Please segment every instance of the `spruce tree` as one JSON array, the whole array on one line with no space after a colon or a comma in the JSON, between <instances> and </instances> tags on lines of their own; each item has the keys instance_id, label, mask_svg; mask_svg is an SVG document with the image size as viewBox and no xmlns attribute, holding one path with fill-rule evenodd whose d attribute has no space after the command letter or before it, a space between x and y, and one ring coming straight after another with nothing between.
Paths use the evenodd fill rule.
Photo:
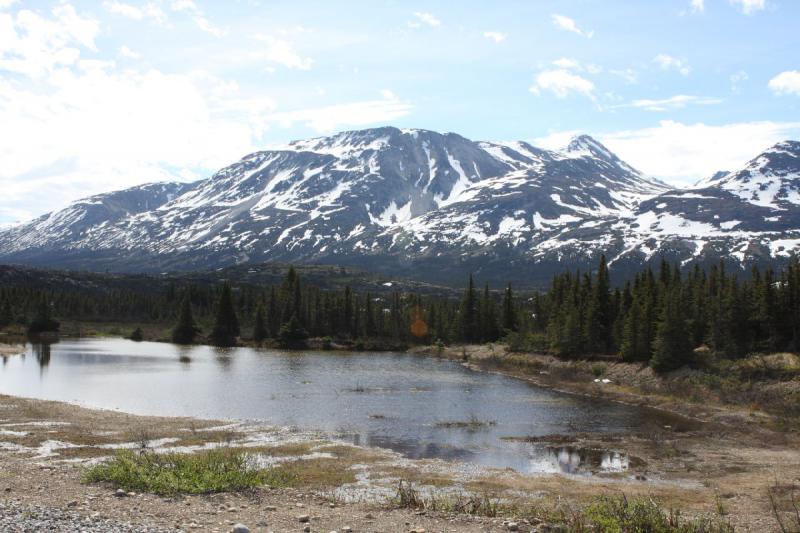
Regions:
<instances>
[{"instance_id":1,"label":"spruce tree","mask_svg":"<svg viewBox=\"0 0 800 533\"><path fill-rule=\"evenodd\" d=\"M0 307L0 328L8 326L12 324L13 320L13 313L10 302L8 298L4 298Z\"/></svg>"},{"instance_id":2,"label":"spruce tree","mask_svg":"<svg viewBox=\"0 0 800 533\"><path fill-rule=\"evenodd\" d=\"M256 310L256 313L254 318L253 335L253 341L257 343L261 343L268 337L269 333L266 322L265 313L263 304L259 304Z\"/></svg>"},{"instance_id":3,"label":"spruce tree","mask_svg":"<svg viewBox=\"0 0 800 533\"><path fill-rule=\"evenodd\" d=\"M33 335L48 332L57 332L60 327L60 323L51 317L50 301L43 295L39 300L34 317L29 324L28 329L28 334Z\"/></svg>"},{"instance_id":4,"label":"spruce tree","mask_svg":"<svg viewBox=\"0 0 800 533\"><path fill-rule=\"evenodd\" d=\"M211 342L218 346L232 346L236 344L236 340L240 333L239 322L234 308L230 285L226 282L222 287L216 313L216 317L210 338Z\"/></svg>"},{"instance_id":5,"label":"spruce tree","mask_svg":"<svg viewBox=\"0 0 800 533\"><path fill-rule=\"evenodd\" d=\"M514 306L514 302L512 288L510 282L505 289L502 307L502 326L505 332L513 332L517 331L517 321L516 310Z\"/></svg>"},{"instance_id":6,"label":"spruce tree","mask_svg":"<svg viewBox=\"0 0 800 533\"><path fill-rule=\"evenodd\" d=\"M461 303L459 314L459 328L458 326L459 339L463 342L474 342L479 340L478 306L472 274L470 274L468 285Z\"/></svg>"},{"instance_id":7,"label":"spruce tree","mask_svg":"<svg viewBox=\"0 0 800 533\"><path fill-rule=\"evenodd\" d=\"M595 353L607 353L610 343L611 312L610 285L605 255L601 255L595 283L591 289L586 319L585 334L587 349Z\"/></svg>"},{"instance_id":8,"label":"spruce tree","mask_svg":"<svg viewBox=\"0 0 800 533\"><path fill-rule=\"evenodd\" d=\"M199 331L194 321L192 311L191 302L188 292L183 298L177 323L172 332L172 341L177 344L189 344L193 343Z\"/></svg>"},{"instance_id":9,"label":"spruce tree","mask_svg":"<svg viewBox=\"0 0 800 533\"><path fill-rule=\"evenodd\" d=\"M653 344L654 348L650 366L658 372L664 372L676 369L691 362L693 355L683 304L681 298L680 287L672 287L666 296L657 329L656 337Z\"/></svg>"},{"instance_id":10,"label":"spruce tree","mask_svg":"<svg viewBox=\"0 0 800 533\"><path fill-rule=\"evenodd\" d=\"M286 348L297 348L305 345L305 341L308 337L308 333L303 327L296 315L292 315L289 320L289 321L282 325L278 335L278 341L280 346Z\"/></svg>"}]
</instances>

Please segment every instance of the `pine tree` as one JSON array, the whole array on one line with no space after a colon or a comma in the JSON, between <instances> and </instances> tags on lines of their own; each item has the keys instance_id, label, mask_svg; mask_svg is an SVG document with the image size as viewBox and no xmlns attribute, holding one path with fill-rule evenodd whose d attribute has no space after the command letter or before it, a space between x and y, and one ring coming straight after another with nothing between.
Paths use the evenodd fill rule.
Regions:
<instances>
[{"instance_id":1,"label":"pine tree","mask_svg":"<svg viewBox=\"0 0 800 533\"><path fill-rule=\"evenodd\" d=\"M51 304L45 296L42 296L39 300L34 317L28 327L28 334L33 335L48 332L57 332L60 327L60 323L51 317Z\"/></svg>"},{"instance_id":2,"label":"pine tree","mask_svg":"<svg viewBox=\"0 0 800 533\"><path fill-rule=\"evenodd\" d=\"M265 316L265 312L263 304L259 304L256 310L256 313L254 318L253 337L254 342L259 343L263 342L268 337L269 333L266 322Z\"/></svg>"},{"instance_id":3,"label":"pine tree","mask_svg":"<svg viewBox=\"0 0 800 533\"><path fill-rule=\"evenodd\" d=\"M199 331L194 321L192 311L191 302L188 292L183 299L177 323L172 332L172 341L177 344L189 344L193 343Z\"/></svg>"},{"instance_id":4,"label":"pine tree","mask_svg":"<svg viewBox=\"0 0 800 533\"><path fill-rule=\"evenodd\" d=\"M473 277L470 273L468 287L462 300L459 312L459 328L458 326L459 339L463 342L476 342L479 338L480 333L478 319L478 309Z\"/></svg>"},{"instance_id":5,"label":"pine tree","mask_svg":"<svg viewBox=\"0 0 800 533\"><path fill-rule=\"evenodd\" d=\"M517 321L516 310L514 304L514 300L511 283L509 283L506 288L504 293L502 313L502 326L505 332L517 332Z\"/></svg>"},{"instance_id":6,"label":"pine tree","mask_svg":"<svg viewBox=\"0 0 800 533\"><path fill-rule=\"evenodd\" d=\"M286 348L297 348L305 345L305 341L308 337L308 333L303 327L296 315L292 315L289 320L289 321L282 325L278 335L278 341L280 346Z\"/></svg>"},{"instance_id":7,"label":"pine tree","mask_svg":"<svg viewBox=\"0 0 800 533\"><path fill-rule=\"evenodd\" d=\"M0 328L8 326L12 324L13 320L13 313L10 302L8 298L4 298L0 307Z\"/></svg>"},{"instance_id":8,"label":"pine tree","mask_svg":"<svg viewBox=\"0 0 800 533\"><path fill-rule=\"evenodd\" d=\"M611 334L610 336L611 316L610 285L605 255L601 255L596 280L591 290L586 318L585 337L588 350L595 353L606 353L609 349Z\"/></svg>"},{"instance_id":9,"label":"pine tree","mask_svg":"<svg viewBox=\"0 0 800 533\"><path fill-rule=\"evenodd\" d=\"M657 329L652 358L650 362L651 367L658 372L664 372L676 369L691 362L693 355L683 304L681 298L680 287L672 287L666 296Z\"/></svg>"},{"instance_id":10,"label":"pine tree","mask_svg":"<svg viewBox=\"0 0 800 533\"><path fill-rule=\"evenodd\" d=\"M236 344L236 340L240 333L239 322L234 308L230 285L226 282L222 287L217 308L215 323L210 336L211 342L218 346L232 346Z\"/></svg>"}]
</instances>

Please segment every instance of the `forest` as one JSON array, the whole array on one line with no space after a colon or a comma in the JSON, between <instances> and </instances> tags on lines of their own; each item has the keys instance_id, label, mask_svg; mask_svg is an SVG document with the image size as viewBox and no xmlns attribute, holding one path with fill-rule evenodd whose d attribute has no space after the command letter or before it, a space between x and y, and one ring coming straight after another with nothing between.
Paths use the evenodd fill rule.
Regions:
<instances>
[{"instance_id":1,"label":"forest","mask_svg":"<svg viewBox=\"0 0 800 533\"><path fill-rule=\"evenodd\" d=\"M507 342L511 350L550 353L564 358L613 357L650 364L658 372L693 364L698 347L732 360L756 352L797 350L800 319L800 266L795 262L780 272L754 269L745 279L739 272L727 272L723 263L705 270L697 266L687 272L662 260L657 270L646 268L622 286L612 287L604 256L592 272L568 272L555 276L547 290L516 294L510 284L500 291L478 286L471 275L460 297L394 291L383 295L356 292L347 287L341 290L321 289L303 283L293 267L279 285L238 284L230 280L216 286L201 286L190 283L170 283L165 290L132 290L119 287L105 290L78 290L68 287L0 286L0 328L24 328L33 335L58 329L60 320L91 322L114 321L131 325L131 338L142 339L140 324L170 324L172 341L180 343L204 342L224 346L245 342L301 348L308 338L351 341L387 340L405 345Z\"/></svg>"}]
</instances>

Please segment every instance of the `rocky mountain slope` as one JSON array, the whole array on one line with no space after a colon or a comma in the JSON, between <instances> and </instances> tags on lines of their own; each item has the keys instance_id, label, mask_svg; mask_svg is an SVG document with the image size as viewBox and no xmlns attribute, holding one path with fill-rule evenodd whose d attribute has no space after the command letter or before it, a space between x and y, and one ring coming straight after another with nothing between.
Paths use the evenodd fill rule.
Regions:
<instances>
[{"instance_id":1,"label":"rocky mountain slope","mask_svg":"<svg viewBox=\"0 0 800 533\"><path fill-rule=\"evenodd\" d=\"M800 143L789 141L775 145L737 172L719 173L690 189L674 190L632 168L591 137L578 136L562 151L546 151L522 142L504 143L474 142L456 134L386 128L350 132L292 143L281 149L254 153L196 183L152 184L92 197L22 225L0 231L0 261L52 267L144 272L214 268L245 263L284 262L346 265L437 282L459 283L470 270L486 280L538 284L564 268L589 268L604 252L618 277L644 263L665 258L687 264L725 259L740 266L785 261L800 242Z\"/></svg>"}]
</instances>

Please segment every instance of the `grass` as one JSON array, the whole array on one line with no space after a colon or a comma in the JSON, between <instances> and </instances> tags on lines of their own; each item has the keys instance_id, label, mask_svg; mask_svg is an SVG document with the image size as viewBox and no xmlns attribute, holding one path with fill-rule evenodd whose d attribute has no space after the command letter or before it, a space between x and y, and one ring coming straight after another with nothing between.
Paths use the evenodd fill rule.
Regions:
<instances>
[{"instance_id":1,"label":"grass","mask_svg":"<svg viewBox=\"0 0 800 533\"><path fill-rule=\"evenodd\" d=\"M109 461L90 467L85 473L84 482L109 482L127 491L148 492L161 495L214 493L246 490L272 482L284 481L281 476L267 475L266 471L251 468L246 454L226 449L216 449L193 454L168 453L160 454L151 452L137 453L127 450L120 451Z\"/></svg>"},{"instance_id":2,"label":"grass","mask_svg":"<svg viewBox=\"0 0 800 533\"><path fill-rule=\"evenodd\" d=\"M523 518L534 524L547 523L561 531L577 533L601 532L606 533L734 533L734 527L719 517L685 519L678 510L665 511L653 498L638 498L630 500L624 496L602 497L584 509L573 509L563 503L558 507L550 509L529 504L518 504L486 495L470 495L424 496L408 482L400 481L396 495L391 502L395 507L421 510L468 514L474 516Z\"/></svg>"}]
</instances>

